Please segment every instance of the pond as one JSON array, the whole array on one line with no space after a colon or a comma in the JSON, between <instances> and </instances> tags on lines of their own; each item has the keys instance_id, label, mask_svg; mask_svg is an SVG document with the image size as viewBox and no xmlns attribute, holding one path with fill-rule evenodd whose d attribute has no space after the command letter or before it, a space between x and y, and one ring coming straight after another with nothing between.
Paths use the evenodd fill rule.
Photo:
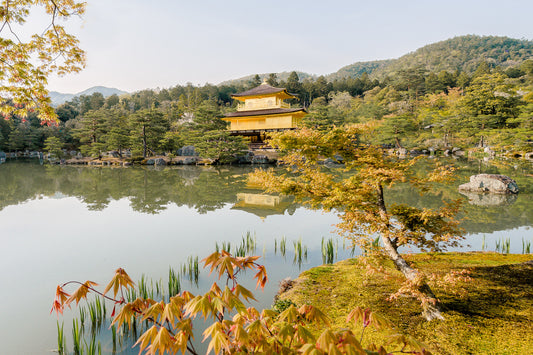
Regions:
<instances>
[{"instance_id":1,"label":"pond","mask_svg":"<svg viewBox=\"0 0 533 355\"><path fill-rule=\"evenodd\" d=\"M289 276L294 277L304 270L323 263L322 240L334 239L337 260L349 257L352 251L343 249L343 240L335 236L333 226L338 220L335 214L309 210L286 197L269 196L246 186L245 176L253 167L179 167L158 169L141 167L119 169L64 166L43 166L31 161L9 161L0 165L0 279L2 298L0 304L0 331L2 335L3 352L11 354L47 354L57 348L56 316L50 312L56 285L71 280L91 280L104 284L110 280L116 268L123 267L136 282L143 275L156 281L167 278L170 267L179 271L190 256L203 258L225 243L230 243L233 249L247 236L255 240L255 254L261 256L269 274L269 284L264 292L255 290L258 300L254 307L267 307L271 305L281 279ZM436 188L429 195L421 196L402 185L387 193L391 200L427 206L438 206L444 198L465 198L457 192L457 185L467 181L469 175L481 172L493 173L500 172L516 179L521 190L520 195L493 201L481 201L471 197L473 204L465 203L466 218L462 224L466 231L465 250L494 250L498 242L509 239L511 253L522 253L522 241L532 243L533 205L532 164L497 165L457 160L460 178L454 185ZM64 322L68 348L72 351L70 329L76 310L67 310L59 322ZM199 277L199 288L212 284L215 279L202 272ZM116 349L119 354L137 354L138 350L130 348L130 343ZM198 292L194 284L182 277L182 288ZM101 338L103 353L111 353L109 338ZM300 240L306 252L302 256L295 253L295 246ZM286 253L282 254L279 246L286 242Z\"/></svg>"}]
</instances>

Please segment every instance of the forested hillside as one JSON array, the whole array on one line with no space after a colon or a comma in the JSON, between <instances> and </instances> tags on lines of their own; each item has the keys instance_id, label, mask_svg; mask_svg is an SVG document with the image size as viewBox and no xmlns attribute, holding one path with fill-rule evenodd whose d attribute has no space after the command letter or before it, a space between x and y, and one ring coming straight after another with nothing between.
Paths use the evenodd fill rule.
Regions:
<instances>
[{"instance_id":1,"label":"forested hillside","mask_svg":"<svg viewBox=\"0 0 533 355\"><path fill-rule=\"evenodd\" d=\"M500 67L505 68L517 65L525 60L533 58L533 41L515 39L504 37L468 35L457 37L425 46L400 58L380 61L360 62L346 66L326 77L331 80L347 77L359 77L364 71L372 78L382 79L392 76L401 71L416 67L428 72L437 73L444 70L450 72L459 71L471 74L476 70L480 63L487 63L491 68Z\"/></svg>"},{"instance_id":2,"label":"forested hillside","mask_svg":"<svg viewBox=\"0 0 533 355\"><path fill-rule=\"evenodd\" d=\"M384 70L397 60L392 59L387 60L383 60L363 62L358 62L344 67L338 70L337 72L327 75L326 78L331 81L331 80L347 78L356 78L362 76L364 72L370 76L374 76L373 73Z\"/></svg>"}]
</instances>

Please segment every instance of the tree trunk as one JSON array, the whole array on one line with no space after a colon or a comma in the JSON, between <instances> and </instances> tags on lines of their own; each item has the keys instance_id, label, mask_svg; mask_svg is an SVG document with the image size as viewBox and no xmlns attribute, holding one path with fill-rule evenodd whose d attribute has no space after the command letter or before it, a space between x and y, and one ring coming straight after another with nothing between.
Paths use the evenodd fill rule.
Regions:
<instances>
[{"instance_id":1,"label":"tree trunk","mask_svg":"<svg viewBox=\"0 0 533 355\"><path fill-rule=\"evenodd\" d=\"M395 136L396 149L397 148L402 148L402 147L399 140L398 136Z\"/></svg>"},{"instance_id":2,"label":"tree trunk","mask_svg":"<svg viewBox=\"0 0 533 355\"><path fill-rule=\"evenodd\" d=\"M418 270L412 268L398 252L396 248L388 237L384 236L382 238L385 250L388 256L394 263L397 269L402 272L409 281L415 281L419 274ZM422 300L423 314L426 320L430 321L434 319L439 319L443 320L444 318L441 313L440 304L428 284L425 282L419 286L418 290L425 295L424 299Z\"/></svg>"},{"instance_id":3,"label":"tree trunk","mask_svg":"<svg viewBox=\"0 0 533 355\"><path fill-rule=\"evenodd\" d=\"M143 151L143 158L146 158L147 156L147 144L146 139L145 126L143 125L142 129L142 133Z\"/></svg>"},{"instance_id":4,"label":"tree trunk","mask_svg":"<svg viewBox=\"0 0 533 355\"><path fill-rule=\"evenodd\" d=\"M394 263L397 269L402 272L408 281L415 281L421 272L411 267L401 255L397 252L397 247L388 236L382 234L381 237L383 241L384 248L388 256ZM424 282L419 286L418 291L425 295L424 299L422 299L423 314L426 320L430 321L434 319L444 319L441 313L440 305L438 300L435 296L428 284ZM389 223L389 219L384 201L382 184L378 185L378 205L381 217L386 223L388 228L390 227Z\"/></svg>"}]
</instances>

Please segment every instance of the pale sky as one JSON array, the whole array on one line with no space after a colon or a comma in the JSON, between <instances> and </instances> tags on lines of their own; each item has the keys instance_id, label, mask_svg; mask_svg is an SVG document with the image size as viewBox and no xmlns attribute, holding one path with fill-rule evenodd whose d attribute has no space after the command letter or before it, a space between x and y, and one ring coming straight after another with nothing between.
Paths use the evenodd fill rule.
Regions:
<instances>
[{"instance_id":1,"label":"pale sky","mask_svg":"<svg viewBox=\"0 0 533 355\"><path fill-rule=\"evenodd\" d=\"M48 89L65 93L76 93L97 85L112 87L131 92L149 88L166 88L190 82L196 85L214 84L252 74L298 70L319 75L332 73L344 66L360 61L397 58L427 44L466 34L506 36L519 39L533 40L533 0L482 1L456 0L438 1L376 0L372 1L346 0L303 1L207 0L186 1L178 0L88 0L87 11L82 20L71 21L67 27L81 40L81 46L87 53L87 67L83 72L60 78L50 78Z\"/></svg>"}]
</instances>

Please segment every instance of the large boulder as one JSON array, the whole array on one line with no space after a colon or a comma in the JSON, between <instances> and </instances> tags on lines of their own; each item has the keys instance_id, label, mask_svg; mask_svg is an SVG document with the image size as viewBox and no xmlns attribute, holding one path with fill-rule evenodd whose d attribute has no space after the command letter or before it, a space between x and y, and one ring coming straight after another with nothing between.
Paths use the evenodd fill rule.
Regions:
<instances>
[{"instance_id":1,"label":"large boulder","mask_svg":"<svg viewBox=\"0 0 533 355\"><path fill-rule=\"evenodd\" d=\"M477 175L470 176L470 182L459 186L459 190L477 192L479 193L486 192L501 194L513 193L516 194L519 190L516 181L504 175L490 174L481 174Z\"/></svg>"}]
</instances>

